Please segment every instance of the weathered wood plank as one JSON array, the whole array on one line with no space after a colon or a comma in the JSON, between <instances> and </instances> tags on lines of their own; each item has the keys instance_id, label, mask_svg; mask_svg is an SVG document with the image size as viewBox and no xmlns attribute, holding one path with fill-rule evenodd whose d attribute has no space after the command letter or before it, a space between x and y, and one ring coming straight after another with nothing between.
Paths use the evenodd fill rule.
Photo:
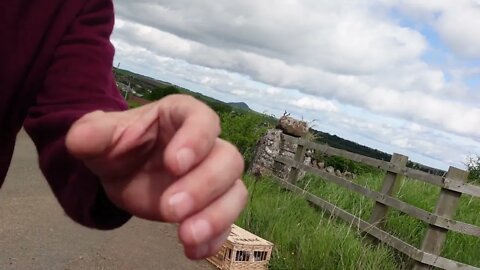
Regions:
<instances>
[{"instance_id":1,"label":"weathered wood plank","mask_svg":"<svg viewBox=\"0 0 480 270\"><path fill-rule=\"evenodd\" d=\"M468 183L454 179L450 178L447 176L444 177L436 175L429 174L425 172L409 168L406 168L402 173L407 177L434 185L443 188L450 190L459 192L468 195L480 198L480 186Z\"/></svg>"},{"instance_id":2,"label":"weathered wood plank","mask_svg":"<svg viewBox=\"0 0 480 270\"><path fill-rule=\"evenodd\" d=\"M423 257L420 261L424 264L443 269L462 270L479 270L480 268L475 267L470 265L468 265L436 255L431 254L423 252L422 251Z\"/></svg>"},{"instance_id":3,"label":"weathered wood plank","mask_svg":"<svg viewBox=\"0 0 480 270\"><path fill-rule=\"evenodd\" d=\"M431 221L426 223L450 230L456 232L477 237L480 237L480 227L470 224L458 221L443 217L435 215L436 214L431 214Z\"/></svg>"},{"instance_id":4,"label":"weathered wood plank","mask_svg":"<svg viewBox=\"0 0 480 270\"><path fill-rule=\"evenodd\" d=\"M453 231L469 235L480 237L480 227L436 215L425 210L414 206L400 200L380 193L381 192L374 191L350 181L332 174L292 160L284 157L276 157L276 161L291 167L297 167L302 170L319 176L323 179L336 184L351 191L355 192L375 201L396 209L400 211L424 222L430 224Z\"/></svg>"},{"instance_id":5,"label":"weathered wood plank","mask_svg":"<svg viewBox=\"0 0 480 270\"><path fill-rule=\"evenodd\" d=\"M305 159L306 146L298 144L297 147L295 154L295 161L302 164ZM289 183L296 184L296 183L298 179L299 172L300 172L298 167L291 167L290 172L287 178Z\"/></svg>"},{"instance_id":6,"label":"weathered wood plank","mask_svg":"<svg viewBox=\"0 0 480 270\"><path fill-rule=\"evenodd\" d=\"M443 187L444 185L444 180L442 176L434 175L418 170L417 170L410 168L405 168L403 172L402 173L406 176L410 178L418 180L438 186Z\"/></svg>"},{"instance_id":7,"label":"weathered wood plank","mask_svg":"<svg viewBox=\"0 0 480 270\"><path fill-rule=\"evenodd\" d=\"M421 250L428 253L436 255L440 255L447 236L448 229L447 229L433 225L429 225L421 247ZM438 216L446 218L453 218L457 209L462 193L442 188L437 203L434 213ZM446 177L460 181L466 181L468 176L468 172L451 167L450 168ZM418 263L414 265L414 270L427 269L431 268L427 265L422 263Z\"/></svg>"},{"instance_id":8,"label":"weathered wood plank","mask_svg":"<svg viewBox=\"0 0 480 270\"><path fill-rule=\"evenodd\" d=\"M437 267L445 269L453 269L480 270L480 268L478 268L471 266L445 258L426 253L396 237L395 237L384 231L336 206L308 192L277 177L273 178L284 188L303 197L309 202L326 211L331 215L335 217L340 218L360 230L373 236L382 242L406 255L415 260Z\"/></svg>"},{"instance_id":9,"label":"weathered wood plank","mask_svg":"<svg viewBox=\"0 0 480 270\"><path fill-rule=\"evenodd\" d=\"M383 195L391 197L394 197L397 192L399 186L403 176L399 174L387 171L387 172L384 178L380 192ZM369 222L380 228L384 226L385 221L388 211L388 205L378 201L376 201L374 206L372 212ZM399 167L405 167L408 161L408 157L396 153L392 156L391 163Z\"/></svg>"},{"instance_id":10,"label":"weathered wood plank","mask_svg":"<svg viewBox=\"0 0 480 270\"><path fill-rule=\"evenodd\" d=\"M444 180L444 184L443 187L447 189L463 193L464 194L480 198L480 186L467 183L446 177Z\"/></svg>"},{"instance_id":11,"label":"weathered wood plank","mask_svg":"<svg viewBox=\"0 0 480 270\"><path fill-rule=\"evenodd\" d=\"M302 145L309 149L314 149L322 152L328 155L339 156L349 159L353 161L359 162L378 168L385 170L394 169L394 167L390 162L379 160L372 158L353 153L347 151L334 148L329 146L306 141L300 138L298 138L287 135L284 134L284 139L289 142L297 144Z\"/></svg>"},{"instance_id":12,"label":"weathered wood plank","mask_svg":"<svg viewBox=\"0 0 480 270\"><path fill-rule=\"evenodd\" d=\"M403 168L389 162L368 157L335 148L329 146L306 141L300 138L293 137L284 134L284 139L291 142L303 145L310 149L314 149L322 152L328 155L338 156L367 165L387 171L404 175L405 176L420 181L428 183L447 189L463 193L472 196L480 198L480 186L471 184L440 176L427 173L422 171L409 168Z\"/></svg>"}]
</instances>

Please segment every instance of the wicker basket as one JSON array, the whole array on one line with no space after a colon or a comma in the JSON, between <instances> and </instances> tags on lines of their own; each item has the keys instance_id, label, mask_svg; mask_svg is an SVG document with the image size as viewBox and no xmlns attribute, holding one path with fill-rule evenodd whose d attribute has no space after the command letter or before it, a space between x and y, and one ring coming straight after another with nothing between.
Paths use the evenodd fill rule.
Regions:
<instances>
[{"instance_id":1,"label":"wicker basket","mask_svg":"<svg viewBox=\"0 0 480 270\"><path fill-rule=\"evenodd\" d=\"M231 233L224 244L221 249L216 255L206 259L218 268L224 270L253 270L268 269L268 266L271 255L273 244L239 227L235 225L232 225Z\"/></svg>"}]
</instances>

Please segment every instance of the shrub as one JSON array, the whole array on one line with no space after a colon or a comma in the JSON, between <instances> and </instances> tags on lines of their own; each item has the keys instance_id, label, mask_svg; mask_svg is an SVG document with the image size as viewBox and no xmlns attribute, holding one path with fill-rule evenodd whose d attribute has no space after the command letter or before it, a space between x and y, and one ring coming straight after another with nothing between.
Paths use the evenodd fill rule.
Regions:
<instances>
[{"instance_id":1,"label":"shrub","mask_svg":"<svg viewBox=\"0 0 480 270\"><path fill-rule=\"evenodd\" d=\"M467 162L466 164L468 172L469 170L469 175L468 180L472 182L480 183L480 156L476 155L475 156L471 156L467 158Z\"/></svg>"},{"instance_id":2,"label":"shrub","mask_svg":"<svg viewBox=\"0 0 480 270\"><path fill-rule=\"evenodd\" d=\"M146 98L152 101L155 101L160 99L166 96L174 94L179 94L180 92L177 87L173 86L167 86L165 87L160 87L153 89L150 93L146 94Z\"/></svg>"},{"instance_id":3,"label":"shrub","mask_svg":"<svg viewBox=\"0 0 480 270\"><path fill-rule=\"evenodd\" d=\"M237 147L244 157L246 164L246 168L247 168L254 154L257 142L266 132L269 126L265 117L256 113L239 113L235 111L219 113L221 119L222 129L221 138L226 140L237 146Z\"/></svg>"},{"instance_id":4,"label":"shrub","mask_svg":"<svg viewBox=\"0 0 480 270\"><path fill-rule=\"evenodd\" d=\"M138 102L132 101L131 100L127 101L127 102L129 109L137 108L137 107L141 106Z\"/></svg>"},{"instance_id":5,"label":"shrub","mask_svg":"<svg viewBox=\"0 0 480 270\"><path fill-rule=\"evenodd\" d=\"M321 153L315 153L314 156L315 160L324 161L326 167L331 166L343 172L351 172L357 174L373 173L378 171L378 170L370 166L341 157L337 156L327 156Z\"/></svg>"}]
</instances>

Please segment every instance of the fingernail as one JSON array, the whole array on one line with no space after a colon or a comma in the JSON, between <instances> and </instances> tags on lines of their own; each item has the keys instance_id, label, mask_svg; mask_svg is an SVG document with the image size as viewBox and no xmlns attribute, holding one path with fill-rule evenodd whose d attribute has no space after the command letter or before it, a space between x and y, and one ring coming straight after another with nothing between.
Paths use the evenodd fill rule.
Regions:
<instances>
[{"instance_id":1,"label":"fingernail","mask_svg":"<svg viewBox=\"0 0 480 270\"><path fill-rule=\"evenodd\" d=\"M201 219L192 223L191 227L191 231L193 239L194 239L195 243L200 244L205 242L211 237L212 233L212 229L210 223L205 220Z\"/></svg>"},{"instance_id":2,"label":"fingernail","mask_svg":"<svg viewBox=\"0 0 480 270\"><path fill-rule=\"evenodd\" d=\"M194 162L195 158L195 154L194 153L191 149L187 148L183 148L177 152L176 156L180 173L184 173L188 171L192 166Z\"/></svg>"},{"instance_id":3,"label":"fingernail","mask_svg":"<svg viewBox=\"0 0 480 270\"><path fill-rule=\"evenodd\" d=\"M181 192L174 195L170 198L168 202L169 204L170 210L173 214L174 215L176 220L178 221L189 215L193 208L193 201L191 197L186 193L185 192Z\"/></svg>"},{"instance_id":4,"label":"fingernail","mask_svg":"<svg viewBox=\"0 0 480 270\"><path fill-rule=\"evenodd\" d=\"M204 257L208 255L209 251L209 247L208 244L205 244L200 246L195 249L195 258L199 259Z\"/></svg>"}]
</instances>

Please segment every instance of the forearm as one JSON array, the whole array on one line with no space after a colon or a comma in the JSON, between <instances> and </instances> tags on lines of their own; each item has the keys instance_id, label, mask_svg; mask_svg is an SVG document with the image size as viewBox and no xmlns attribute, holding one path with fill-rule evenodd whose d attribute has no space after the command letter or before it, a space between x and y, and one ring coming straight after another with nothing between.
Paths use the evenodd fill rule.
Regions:
<instances>
[{"instance_id":1,"label":"forearm","mask_svg":"<svg viewBox=\"0 0 480 270\"><path fill-rule=\"evenodd\" d=\"M126 222L130 216L113 205L106 196L99 179L85 167L83 163L71 156L65 146L65 137L72 124L85 114L95 110L113 111L126 110L126 105L116 88L112 73L113 47L110 43L109 37L113 27L113 6L110 0L89 0L62 39L56 50L41 88L37 94L35 103L29 110L24 125L27 131L35 143L39 154L40 167L58 200L68 215L76 221L86 226L104 229L114 228Z\"/></svg>"}]
</instances>

